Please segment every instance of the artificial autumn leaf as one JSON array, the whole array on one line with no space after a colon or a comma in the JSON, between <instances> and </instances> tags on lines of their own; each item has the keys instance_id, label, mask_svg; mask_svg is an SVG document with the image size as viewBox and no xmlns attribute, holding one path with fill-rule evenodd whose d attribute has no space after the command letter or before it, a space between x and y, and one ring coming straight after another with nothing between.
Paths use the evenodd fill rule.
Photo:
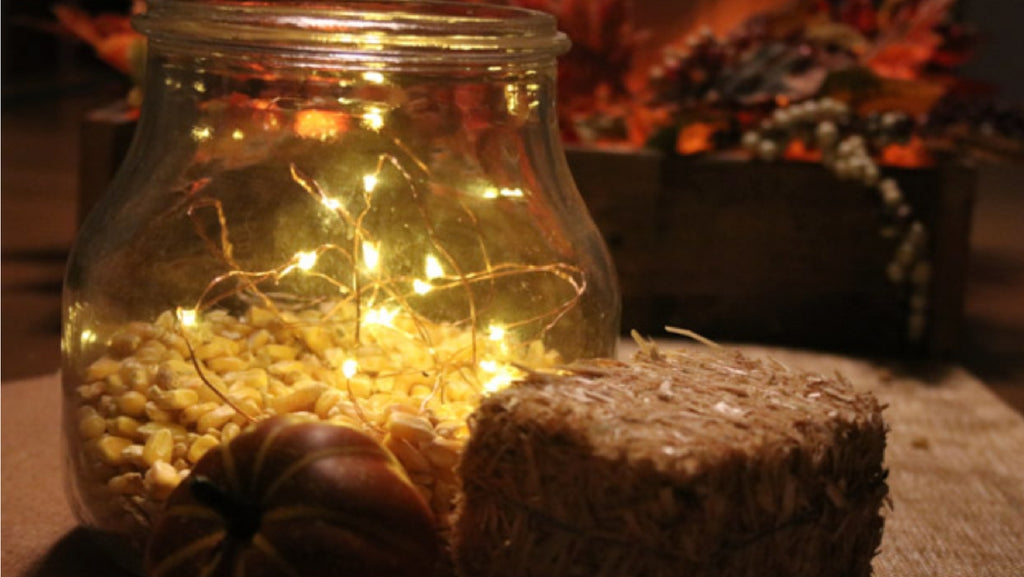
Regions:
<instances>
[{"instance_id":1,"label":"artificial autumn leaf","mask_svg":"<svg viewBox=\"0 0 1024 577\"><path fill-rule=\"evenodd\" d=\"M929 62L944 39L935 31L946 17L955 0L922 0L916 3L904 3L898 8L893 8L886 22L886 26L881 32L873 50L865 55L864 63L881 76L889 78L908 79L918 77L923 66Z\"/></svg>"},{"instance_id":2,"label":"artificial autumn leaf","mask_svg":"<svg viewBox=\"0 0 1024 577\"><path fill-rule=\"evenodd\" d=\"M868 50L870 42L859 30L846 24L833 22L825 22L808 26L804 37L812 44L825 47L839 47L853 54L861 54Z\"/></svg>"},{"instance_id":3,"label":"artificial autumn leaf","mask_svg":"<svg viewBox=\"0 0 1024 577\"><path fill-rule=\"evenodd\" d=\"M60 26L82 41L92 46L98 57L108 65L138 81L141 79L145 47L145 40L143 36L132 29L127 15L104 14L93 16L83 10L67 4L57 4L52 10Z\"/></svg>"},{"instance_id":4,"label":"artificial autumn leaf","mask_svg":"<svg viewBox=\"0 0 1024 577\"><path fill-rule=\"evenodd\" d=\"M696 122L686 125L681 128L678 135L675 148L677 153L684 156L707 152L714 149L713 136L720 128L711 123L705 122Z\"/></svg>"},{"instance_id":5,"label":"artificial autumn leaf","mask_svg":"<svg viewBox=\"0 0 1024 577\"><path fill-rule=\"evenodd\" d=\"M898 110L913 116L926 114L949 91L946 83L938 80L922 79L904 80L883 78L879 80L878 88L855 102L857 110L862 114Z\"/></svg>"},{"instance_id":6,"label":"artificial autumn leaf","mask_svg":"<svg viewBox=\"0 0 1024 577\"><path fill-rule=\"evenodd\" d=\"M907 143L894 143L887 146L880 151L879 158L880 164L891 166L913 168L930 165L933 161L923 140L917 136L913 136Z\"/></svg>"},{"instance_id":7,"label":"artificial autumn leaf","mask_svg":"<svg viewBox=\"0 0 1024 577\"><path fill-rule=\"evenodd\" d=\"M822 153L820 149L814 148L809 148L803 140L799 139L792 139L788 144L783 154L783 158L787 160L801 162L812 162L816 163L821 161L822 157Z\"/></svg>"}]
</instances>

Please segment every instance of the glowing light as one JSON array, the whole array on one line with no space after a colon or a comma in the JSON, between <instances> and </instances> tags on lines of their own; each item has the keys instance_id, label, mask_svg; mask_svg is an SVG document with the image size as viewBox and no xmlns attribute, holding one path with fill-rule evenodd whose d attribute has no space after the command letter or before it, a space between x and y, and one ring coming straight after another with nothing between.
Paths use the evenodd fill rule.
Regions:
<instances>
[{"instance_id":1,"label":"glowing light","mask_svg":"<svg viewBox=\"0 0 1024 577\"><path fill-rule=\"evenodd\" d=\"M328 208L335 211L341 208L341 204L339 200L335 198L323 197L323 204Z\"/></svg>"},{"instance_id":2,"label":"glowing light","mask_svg":"<svg viewBox=\"0 0 1024 577\"><path fill-rule=\"evenodd\" d=\"M185 327L194 327L197 323L197 311L194 309L187 309L179 308L177 311L177 316L180 323Z\"/></svg>"},{"instance_id":3,"label":"glowing light","mask_svg":"<svg viewBox=\"0 0 1024 577\"><path fill-rule=\"evenodd\" d=\"M488 199L496 199L500 197L507 198L523 198L525 195L524 191L520 188L503 188L499 189L495 187L487 187L483 193L483 198Z\"/></svg>"},{"instance_id":4,"label":"glowing light","mask_svg":"<svg viewBox=\"0 0 1024 577\"><path fill-rule=\"evenodd\" d=\"M400 311L397 309L390 310L384 307L376 308L367 312L363 320L364 324L378 325L390 327L394 326L393 321Z\"/></svg>"},{"instance_id":5,"label":"glowing light","mask_svg":"<svg viewBox=\"0 0 1024 577\"><path fill-rule=\"evenodd\" d=\"M359 369L358 362L354 359L348 359L343 362L342 367L342 372L345 377L349 379L353 377L357 374Z\"/></svg>"},{"instance_id":6,"label":"glowing light","mask_svg":"<svg viewBox=\"0 0 1024 577\"><path fill-rule=\"evenodd\" d=\"M384 119L383 112L377 108L370 108L363 116L362 121L365 127L378 132L384 125Z\"/></svg>"},{"instance_id":7,"label":"glowing light","mask_svg":"<svg viewBox=\"0 0 1024 577\"><path fill-rule=\"evenodd\" d=\"M191 135L194 140L198 142L202 142L208 140L212 137L213 131L211 127L207 126L194 126L191 130Z\"/></svg>"},{"instance_id":8,"label":"glowing light","mask_svg":"<svg viewBox=\"0 0 1024 577\"><path fill-rule=\"evenodd\" d=\"M484 360L479 363L480 369L486 373L490 373L494 375L482 386L487 393L493 393L508 387L512 383L516 380L521 377L521 372L510 365L504 365L492 360Z\"/></svg>"},{"instance_id":9,"label":"glowing light","mask_svg":"<svg viewBox=\"0 0 1024 577\"><path fill-rule=\"evenodd\" d=\"M379 266L380 258L380 254L378 248L373 243L367 242L363 242L362 246L363 260L364 264L368 270L374 270Z\"/></svg>"},{"instance_id":10,"label":"glowing light","mask_svg":"<svg viewBox=\"0 0 1024 577\"><path fill-rule=\"evenodd\" d=\"M201 94L206 92L206 88L204 83L201 81L197 81L192 84L193 88L196 92Z\"/></svg>"},{"instance_id":11,"label":"glowing light","mask_svg":"<svg viewBox=\"0 0 1024 577\"><path fill-rule=\"evenodd\" d=\"M96 342L98 337L96 333L90 329L84 329L80 336L82 344L88 344Z\"/></svg>"},{"instance_id":12,"label":"glowing light","mask_svg":"<svg viewBox=\"0 0 1024 577\"><path fill-rule=\"evenodd\" d=\"M433 290L433 286L425 281L419 279L415 279L413 285L413 289L415 293L419 295L423 295L427 294Z\"/></svg>"},{"instance_id":13,"label":"glowing light","mask_svg":"<svg viewBox=\"0 0 1024 577\"><path fill-rule=\"evenodd\" d=\"M315 266L318 257L317 253L313 251L307 252L300 252L296 254L297 265L300 270L309 271Z\"/></svg>"},{"instance_id":14,"label":"glowing light","mask_svg":"<svg viewBox=\"0 0 1024 577\"><path fill-rule=\"evenodd\" d=\"M378 183L378 179L376 175L368 174L363 177L364 188L367 193L371 193L376 187Z\"/></svg>"},{"instance_id":15,"label":"glowing light","mask_svg":"<svg viewBox=\"0 0 1024 577\"><path fill-rule=\"evenodd\" d=\"M232 132L231 137L232 139L238 141L243 140L245 136L244 132L240 129L236 129Z\"/></svg>"},{"instance_id":16,"label":"glowing light","mask_svg":"<svg viewBox=\"0 0 1024 577\"><path fill-rule=\"evenodd\" d=\"M371 83L380 84L384 83L385 78L383 74L379 72L371 71L367 71L369 72L364 72L362 76L364 80Z\"/></svg>"},{"instance_id":17,"label":"glowing light","mask_svg":"<svg viewBox=\"0 0 1024 577\"><path fill-rule=\"evenodd\" d=\"M506 336L506 330L499 325L491 325L488 330L488 338L493 341L499 342L504 340Z\"/></svg>"},{"instance_id":18,"label":"glowing light","mask_svg":"<svg viewBox=\"0 0 1024 577\"><path fill-rule=\"evenodd\" d=\"M309 109L300 111L295 115L294 130L300 137L322 140L328 140L336 137L345 130L347 122L345 115L339 113L322 110Z\"/></svg>"},{"instance_id":19,"label":"glowing light","mask_svg":"<svg viewBox=\"0 0 1024 577\"><path fill-rule=\"evenodd\" d=\"M427 279L435 279L444 276L445 272L439 260L433 255L428 255L426 258L425 270Z\"/></svg>"},{"instance_id":20,"label":"glowing light","mask_svg":"<svg viewBox=\"0 0 1024 577\"><path fill-rule=\"evenodd\" d=\"M506 107L511 114L516 114L521 110L522 106L520 99L520 91L518 86L511 84L505 86Z\"/></svg>"}]
</instances>

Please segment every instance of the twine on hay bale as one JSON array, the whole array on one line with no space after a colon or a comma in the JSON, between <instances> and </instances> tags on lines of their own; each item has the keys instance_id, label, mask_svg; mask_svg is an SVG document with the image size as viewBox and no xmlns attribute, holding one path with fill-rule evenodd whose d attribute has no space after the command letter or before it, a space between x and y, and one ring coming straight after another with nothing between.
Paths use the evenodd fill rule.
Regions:
<instances>
[{"instance_id":1,"label":"twine on hay bale","mask_svg":"<svg viewBox=\"0 0 1024 577\"><path fill-rule=\"evenodd\" d=\"M754 359L724 347L664 351L644 342L632 363L592 359L555 372L533 372L516 386L486 398L471 418L472 435L461 462L463 488L453 540L455 562L465 576L664 576L869 575L883 524L881 509L888 492L883 464L886 430L879 404L872 395L857 392L842 378L795 372L774 361Z\"/></svg>"}]
</instances>

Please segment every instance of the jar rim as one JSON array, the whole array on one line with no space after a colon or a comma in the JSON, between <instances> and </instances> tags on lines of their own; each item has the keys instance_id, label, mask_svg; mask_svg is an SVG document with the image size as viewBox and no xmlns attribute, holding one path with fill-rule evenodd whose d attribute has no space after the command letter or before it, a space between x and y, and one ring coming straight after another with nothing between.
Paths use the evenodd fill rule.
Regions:
<instances>
[{"instance_id":1,"label":"jar rim","mask_svg":"<svg viewBox=\"0 0 1024 577\"><path fill-rule=\"evenodd\" d=\"M569 40L557 27L555 18L548 13L516 7L428 0L314 1L290 0L150 0L145 11L133 17L133 25L153 43L182 49L191 47L224 55L272 51L276 54L343 61L420 62L454 57L471 62L533 60L554 57L568 50Z\"/></svg>"}]
</instances>

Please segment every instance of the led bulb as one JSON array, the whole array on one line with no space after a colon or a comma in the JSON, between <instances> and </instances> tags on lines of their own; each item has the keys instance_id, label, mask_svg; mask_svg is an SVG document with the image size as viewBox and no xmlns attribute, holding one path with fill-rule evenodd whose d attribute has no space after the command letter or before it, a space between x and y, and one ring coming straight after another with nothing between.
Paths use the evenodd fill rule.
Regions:
<instances>
[{"instance_id":1,"label":"led bulb","mask_svg":"<svg viewBox=\"0 0 1024 577\"><path fill-rule=\"evenodd\" d=\"M426 278L432 280L444 276L445 272L439 260L433 255L428 255L426 258L425 268Z\"/></svg>"},{"instance_id":2,"label":"led bulb","mask_svg":"<svg viewBox=\"0 0 1024 577\"><path fill-rule=\"evenodd\" d=\"M182 326L187 327L194 327L197 323L197 311L194 309L187 309L179 308L177 311L177 317Z\"/></svg>"},{"instance_id":3,"label":"led bulb","mask_svg":"<svg viewBox=\"0 0 1024 577\"><path fill-rule=\"evenodd\" d=\"M363 242L362 246L363 260L364 264L368 270L374 270L379 266L380 256L378 248L373 243L367 242Z\"/></svg>"},{"instance_id":4,"label":"led bulb","mask_svg":"<svg viewBox=\"0 0 1024 577\"><path fill-rule=\"evenodd\" d=\"M354 359L348 359L343 362L342 368L342 372L345 377L349 379L353 377L357 374L359 369L358 362Z\"/></svg>"},{"instance_id":5,"label":"led bulb","mask_svg":"<svg viewBox=\"0 0 1024 577\"><path fill-rule=\"evenodd\" d=\"M307 271L311 270L315 265L318 257L317 253L313 251L307 252L300 252L296 254L297 265L300 270Z\"/></svg>"}]
</instances>

